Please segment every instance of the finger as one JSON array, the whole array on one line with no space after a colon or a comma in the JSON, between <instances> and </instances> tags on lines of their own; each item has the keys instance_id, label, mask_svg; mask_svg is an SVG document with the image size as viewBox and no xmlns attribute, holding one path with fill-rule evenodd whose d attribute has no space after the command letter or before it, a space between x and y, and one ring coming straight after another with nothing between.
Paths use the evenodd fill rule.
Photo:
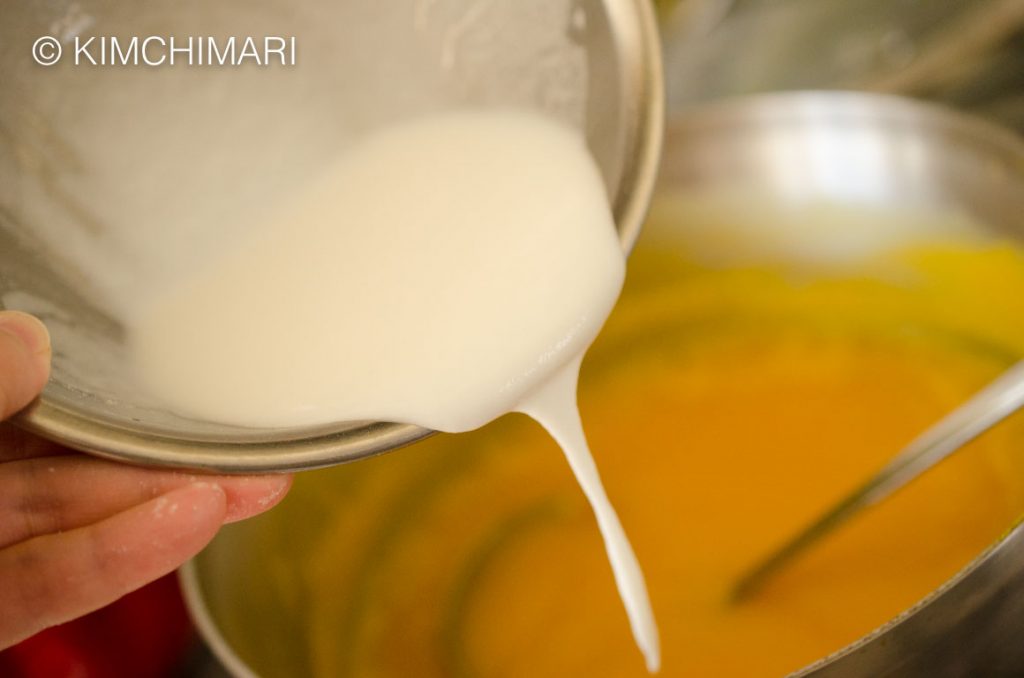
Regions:
<instances>
[{"instance_id":1,"label":"finger","mask_svg":"<svg viewBox=\"0 0 1024 678\"><path fill-rule=\"evenodd\" d=\"M86 614L171 571L201 550L215 534L226 516L226 495L217 484L195 482L95 524L67 532L40 537L0 551L0 610L0 648L11 645L45 628Z\"/></svg>"},{"instance_id":2,"label":"finger","mask_svg":"<svg viewBox=\"0 0 1024 678\"><path fill-rule=\"evenodd\" d=\"M0 311L0 419L5 419L28 404L42 389L49 376L51 349L49 335L42 322L30 315L16 311Z\"/></svg>"},{"instance_id":3,"label":"finger","mask_svg":"<svg viewBox=\"0 0 1024 678\"><path fill-rule=\"evenodd\" d=\"M213 480L224 489L228 498L228 511L224 522L229 523L240 521L264 512L278 504L286 495L292 485L293 476L280 474L268 476L217 476Z\"/></svg>"},{"instance_id":4,"label":"finger","mask_svg":"<svg viewBox=\"0 0 1024 678\"><path fill-rule=\"evenodd\" d=\"M173 490L201 480L217 483L226 494L226 521L234 522L269 509L283 498L291 484L291 477L283 475L244 477L202 476L130 466L77 454L56 457L34 458L0 465L0 526L0 548L36 537L91 524Z\"/></svg>"},{"instance_id":5,"label":"finger","mask_svg":"<svg viewBox=\"0 0 1024 678\"><path fill-rule=\"evenodd\" d=\"M61 455L65 455L71 452L68 448L20 428L8 422L0 422L0 463L27 458Z\"/></svg>"}]
</instances>

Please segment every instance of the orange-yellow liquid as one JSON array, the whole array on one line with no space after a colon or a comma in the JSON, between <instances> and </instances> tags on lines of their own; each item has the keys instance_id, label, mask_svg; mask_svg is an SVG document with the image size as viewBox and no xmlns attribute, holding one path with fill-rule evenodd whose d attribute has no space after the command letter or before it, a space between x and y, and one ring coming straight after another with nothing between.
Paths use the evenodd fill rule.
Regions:
<instances>
[{"instance_id":1,"label":"orange-yellow liquid","mask_svg":"<svg viewBox=\"0 0 1024 678\"><path fill-rule=\"evenodd\" d=\"M742 571L891 458L901 447L1024 354L1024 257L1009 248L925 248L880 262L870 275L816 276L754 268L713 271L689 265L663 248L649 247L637 252L625 297L584 365L580 397L583 421L602 476L645 571L663 642L663 676L781 676L844 646L913 604L975 557L1024 514L1024 423L1012 418L891 499L860 517L741 605L727 603L730 586ZM260 573L259 581L280 599L301 601L310 672L319 676L610 676L646 676L615 589L592 516L555 445L525 417L508 417L475 433L434 438L397 454L298 478L291 519L294 526L319 509L321 525L299 562ZM278 524L289 523L286 504Z\"/></svg>"}]
</instances>

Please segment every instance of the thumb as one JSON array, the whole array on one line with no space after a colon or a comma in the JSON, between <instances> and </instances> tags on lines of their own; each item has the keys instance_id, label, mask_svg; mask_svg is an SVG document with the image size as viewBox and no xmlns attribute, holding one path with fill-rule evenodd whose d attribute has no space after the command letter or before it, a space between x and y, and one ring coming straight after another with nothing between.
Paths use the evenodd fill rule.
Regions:
<instances>
[{"instance_id":1,"label":"thumb","mask_svg":"<svg viewBox=\"0 0 1024 678\"><path fill-rule=\"evenodd\" d=\"M42 389L49 377L51 351L49 334L42 322L30 315L17 311L0 311L0 420L5 419L28 404Z\"/></svg>"}]
</instances>

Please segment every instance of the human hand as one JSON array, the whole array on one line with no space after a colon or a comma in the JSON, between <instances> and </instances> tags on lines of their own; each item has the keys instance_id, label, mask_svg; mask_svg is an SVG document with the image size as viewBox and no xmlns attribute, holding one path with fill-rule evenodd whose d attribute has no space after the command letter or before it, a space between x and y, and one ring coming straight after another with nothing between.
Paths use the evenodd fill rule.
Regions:
<instances>
[{"instance_id":1,"label":"human hand","mask_svg":"<svg viewBox=\"0 0 1024 678\"><path fill-rule=\"evenodd\" d=\"M0 650L44 629L90 612L171 571L201 550L223 524L255 515L277 504L290 487L291 476L242 477L193 475L174 471L138 468L86 456L24 432L5 422L0 427ZM41 390L49 377L50 342L43 324L24 313L1 311L0 316L0 422L29 403Z\"/></svg>"}]
</instances>

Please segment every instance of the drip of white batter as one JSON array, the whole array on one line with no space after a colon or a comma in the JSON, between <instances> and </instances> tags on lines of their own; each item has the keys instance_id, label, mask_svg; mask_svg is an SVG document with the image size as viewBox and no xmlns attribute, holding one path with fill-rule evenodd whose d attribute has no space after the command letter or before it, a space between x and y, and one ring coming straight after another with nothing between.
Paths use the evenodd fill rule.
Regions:
<instances>
[{"instance_id":1,"label":"drip of white batter","mask_svg":"<svg viewBox=\"0 0 1024 678\"><path fill-rule=\"evenodd\" d=\"M471 430L516 409L537 419L557 439L595 512L634 634L652 672L660 666L657 631L640 567L604 491L584 437L574 399L580 360L612 309L624 279L624 263L601 178L579 132L532 113L502 111L465 111L440 114L380 130L354 145L321 180L273 213L245 244L170 288L127 322L132 352L141 381L178 413L218 422L251 426L297 426L366 419L406 422L450 432Z\"/></svg>"},{"instance_id":2,"label":"drip of white batter","mask_svg":"<svg viewBox=\"0 0 1024 678\"><path fill-rule=\"evenodd\" d=\"M645 658L648 671L654 673L660 669L660 646L658 632L641 568L617 515L607 496L585 437L576 400L577 384L582 354L551 376L549 382L536 389L517 409L540 423L561 447L574 474L593 510L603 538L616 583L626 609L634 638Z\"/></svg>"}]
</instances>

